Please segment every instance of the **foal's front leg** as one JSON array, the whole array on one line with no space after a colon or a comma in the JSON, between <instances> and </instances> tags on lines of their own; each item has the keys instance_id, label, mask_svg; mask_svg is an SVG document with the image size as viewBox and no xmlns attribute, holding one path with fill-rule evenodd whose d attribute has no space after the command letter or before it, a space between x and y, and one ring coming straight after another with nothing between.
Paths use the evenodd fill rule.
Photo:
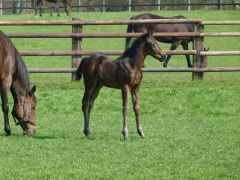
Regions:
<instances>
[{"instance_id":1,"label":"foal's front leg","mask_svg":"<svg viewBox=\"0 0 240 180\"><path fill-rule=\"evenodd\" d=\"M135 111L136 123L137 131L141 138L144 138L144 134L143 130L141 126L140 119L140 108L139 99L140 89L138 86L137 88L131 91L132 99L133 107L134 113Z\"/></svg>"},{"instance_id":2,"label":"foal's front leg","mask_svg":"<svg viewBox=\"0 0 240 180\"><path fill-rule=\"evenodd\" d=\"M128 91L129 91L127 87L126 87L122 89L122 93L123 107L122 111L123 119L123 128L122 133L124 137L124 140L127 140L128 138L128 132L127 121L127 117L129 109L128 102Z\"/></svg>"}]
</instances>

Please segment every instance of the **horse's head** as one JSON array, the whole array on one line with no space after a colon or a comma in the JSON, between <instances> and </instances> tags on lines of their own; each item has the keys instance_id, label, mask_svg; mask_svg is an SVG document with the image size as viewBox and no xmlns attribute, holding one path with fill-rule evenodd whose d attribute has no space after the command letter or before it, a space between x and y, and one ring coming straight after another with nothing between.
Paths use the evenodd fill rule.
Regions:
<instances>
[{"instance_id":1,"label":"horse's head","mask_svg":"<svg viewBox=\"0 0 240 180\"><path fill-rule=\"evenodd\" d=\"M208 67L208 56L203 56L203 65L202 66L203 68ZM204 46L204 50L205 52L209 51L209 48L205 48Z\"/></svg>"},{"instance_id":2,"label":"horse's head","mask_svg":"<svg viewBox=\"0 0 240 180\"><path fill-rule=\"evenodd\" d=\"M70 0L63 0L63 2L65 7L65 11L69 17L70 16L71 16L72 11L71 4Z\"/></svg>"},{"instance_id":3,"label":"horse's head","mask_svg":"<svg viewBox=\"0 0 240 180\"><path fill-rule=\"evenodd\" d=\"M15 104L14 105L12 113L13 117L17 125L20 125L23 131L23 134L26 135L34 134L36 131L36 125L35 110L37 102L36 97L34 94L36 90L36 86L33 86L31 90L27 93L25 97L23 97ZM16 117L17 120L15 120Z\"/></svg>"},{"instance_id":4,"label":"horse's head","mask_svg":"<svg viewBox=\"0 0 240 180\"><path fill-rule=\"evenodd\" d=\"M161 62L163 62L166 58L167 57L164 51L163 52L157 42L153 36L153 31L148 31L150 32L147 32L144 36L145 39L146 37L145 50L147 54L147 55L151 55L153 57L157 59Z\"/></svg>"}]
</instances>

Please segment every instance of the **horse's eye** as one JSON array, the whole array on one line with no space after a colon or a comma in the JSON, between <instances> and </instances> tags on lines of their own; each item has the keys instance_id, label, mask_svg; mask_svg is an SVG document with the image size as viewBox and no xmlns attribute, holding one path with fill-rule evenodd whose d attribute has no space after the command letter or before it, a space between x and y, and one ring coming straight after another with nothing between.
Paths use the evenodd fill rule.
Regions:
<instances>
[{"instance_id":1,"label":"horse's eye","mask_svg":"<svg viewBox=\"0 0 240 180\"><path fill-rule=\"evenodd\" d=\"M34 111L36 107L34 106L32 106L32 108Z\"/></svg>"}]
</instances>

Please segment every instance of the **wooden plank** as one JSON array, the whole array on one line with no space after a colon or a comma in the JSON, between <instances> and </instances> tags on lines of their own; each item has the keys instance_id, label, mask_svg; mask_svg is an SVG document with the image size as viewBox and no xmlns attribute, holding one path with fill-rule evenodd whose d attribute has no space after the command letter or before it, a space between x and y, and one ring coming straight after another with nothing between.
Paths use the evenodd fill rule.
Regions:
<instances>
[{"instance_id":1,"label":"wooden plank","mask_svg":"<svg viewBox=\"0 0 240 180\"><path fill-rule=\"evenodd\" d=\"M240 21L239 20L225 21L202 21L199 19L156 19L148 20L150 19L146 20L110 20L106 21L102 20L81 20L73 22L71 21L60 21L62 20L54 21L0 21L0 25L9 26L28 25L26 26L32 25L30 26L41 25L54 25L52 26L59 25L86 25L118 25L137 24L177 24L190 23L206 25L240 25Z\"/></svg>"},{"instance_id":2,"label":"wooden plank","mask_svg":"<svg viewBox=\"0 0 240 180\"><path fill-rule=\"evenodd\" d=\"M6 34L11 38L117 38L134 37L138 37L144 34L145 33L8 33L10 34ZM192 32L180 32L176 33L174 32L170 32L168 33L154 33L153 36L156 37L167 37L165 36L174 37L194 37L202 35L200 33Z\"/></svg>"},{"instance_id":3,"label":"wooden plank","mask_svg":"<svg viewBox=\"0 0 240 180\"><path fill-rule=\"evenodd\" d=\"M204 36L207 37L205 36L210 37L221 37L225 36L238 37L240 36L240 32L208 32L204 33L200 33L200 36Z\"/></svg>"},{"instance_id":4,"label":"wooden plank","mask_svg":"<svg viewBox=\"0 0 240 180\"><path fill-rule=\"evenodd\" d=\"M239 56L240 55L240 51L204 51L199 53L201 54L199 55L206 56Z\"/></svg>"},{"instance_id":5,"label":"wooden plank","mask_svg":"<svg viewBox=\"0 0 240 180\"><path fill-rule=\"evenodd\" d=\"M26 26L32 25L30 26L37 25L54 25L52 26L59 25L119 25L138 24L175 24L194 23L198 24L202 22L201 21L200 19L148 19L144 20L87 20L69 21L0 21L0 25L9 26L28 25Z\"/></svg>"},{"instance_id":6,"label":"wooden plank","mask_svg":"<svg viewBox=\"0 0 240 180\"><path fill-rule=\"evenodd\" d=\"M124 51L86 51L80 50L82 51L23 51L19 53L23 56L71 56L84 55L84 56L88 55L97 54L114 55L119 55L123 54ZM183 55L187 54L192 55L196 54L196 51L194 50L166 50L164 51L168 56L169 54L174 55Z\"/></svg>"},{"instance_id":7,"label":"wooden plank","mask_svg":"<svg viewBox=\"0 0 240 180\"><path fill-rule=\"evenodd\" d=\"M202 21L202 25L240 25L240 21L238 20L230 20L226 21Z\"/></svg>"},{"instance_id":8,"label":"wooden plank","mask_svg":"<svg viewBox=\"0 0 240 180\"><path fill-rule=\"evenodd\" d=\"M240 72L240 67L225 67L223 68L160 68L143 68L142 71L145 72ZM29 68L28 71L30 73L72 73L76 71L76 68Z\"/></svg>"},{"instance_id":9,"label":"wooden plank","mask_svg":"<svg viewBox=\"0 0 240 180\"><path fill-rule=\"evenodd\" d=\"M134 37L138 37L144 34L142 33L8 33L10 34L6 34L11 38L117 38ZM208 32L204 33L192 32L180 32L174 33L176 32L170 32L166 33L162 32L163 33L154 33L153 36L156 37L196 37L201 36L201 37L205 36L212 37L212 36L217 37L230 36L234 37L238 37L240 36L240 32Z\"/></svg>"}]
</instances>

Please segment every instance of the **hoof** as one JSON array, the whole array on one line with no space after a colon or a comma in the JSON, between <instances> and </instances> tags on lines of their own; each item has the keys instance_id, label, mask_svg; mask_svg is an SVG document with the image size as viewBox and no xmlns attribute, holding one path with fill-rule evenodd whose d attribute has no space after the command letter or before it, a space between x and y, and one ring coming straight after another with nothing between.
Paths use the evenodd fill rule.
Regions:
<instances>
[{"instance_id":1,"label":"hoof","mask_svg":"<svg viewBox=\"0 0 240 180\"><path fill-rule=\"evenodd\" d=\"M90 134L90 131L86 129L84 129L84 133L87 138Z\"/></svg>"},{"instance_id":2,"label":"hoof","mask_svg":"<svg viewBox=\"0 0 240 180\"><path fill-rule=\"evenodd\" d=\"M123 136L124 140L127 140L128 138L128 131L122 131Z\"/></svg>"},{"instance_id":3,"label":"hoof","mask_svg":"<svg viewBox=\"0 0 240 180\"><path fill-rule=\"evenodd\" d=\"M139 135L143 140L144 138L144 133L142 129L140 129L137 131Z\"/></svg>"},{"instance_id":4,"label":"hoof","mask_svg":"<svg viewBox=\"0 0 240 180\"><path fill-rule=\"evenodd\" d=\"M6 136L11 136L12 134L10 129L7 130L5 129Z\"/></svg>"}]
</instances>

